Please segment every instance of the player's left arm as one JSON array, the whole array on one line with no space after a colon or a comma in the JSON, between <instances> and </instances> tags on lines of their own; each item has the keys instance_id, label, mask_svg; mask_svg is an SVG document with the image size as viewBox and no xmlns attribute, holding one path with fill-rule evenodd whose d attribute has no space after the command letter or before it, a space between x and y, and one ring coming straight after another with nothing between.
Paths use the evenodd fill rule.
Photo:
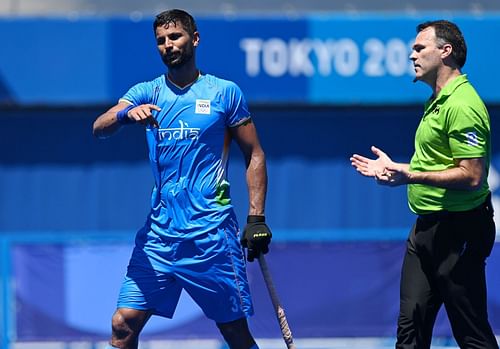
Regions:
<instances>
[{"instance_id":1,"label":"player's left arm","mask_svg":"<svg viewBox=\"0 0 500 349\"><path fill-rule=\"evenodd\" d=\"M251 262L262 254L268 253L270 243L272 238L272 234L266 223L265 216L265 202L267 190L267 174L265 154L260 144L255 126L250 118L236 127L230 128L232 137L238 144L245 158L246 170L246 175L249 197L249 213L247 217L247 221L241 239L242 246L247 249L247 260Z\"/></svg>"},{"instance_id":2,"label":"player's left arm","mask_svg":"<svg viewBox=\"0 0 500 349\"><path fill-rule=\"evenodd\" d=\"M265 154L260 144L255 126L250 118L247 121L238 126L229 128L232 138L236 141L244 156L246 168L246 179L248 188L249 200L249 215L265 216L265 204L267 189L267 183L268 181Z\"/></svg>"}]
</instances>

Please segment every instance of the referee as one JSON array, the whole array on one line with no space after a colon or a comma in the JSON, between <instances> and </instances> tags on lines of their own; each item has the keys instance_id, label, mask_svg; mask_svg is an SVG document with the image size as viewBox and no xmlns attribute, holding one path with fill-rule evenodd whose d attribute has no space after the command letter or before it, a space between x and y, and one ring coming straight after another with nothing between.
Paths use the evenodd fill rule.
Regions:
<instances>
[{"instance_id":1,"label":"referee","mask_svg":"<svg viewBox=\"0 0 500 349\"><path fill-rule=\"evenodd\" d=\"M391 186L408 185L408 200L410 209L418 216L409 236L402 268L400 291L400 310L398 323L396 348L430 348L434 323L440 307L444 304L454 336L460 348L480 348L497 349L498 345L488 320L487 307L487 290L485 278L485 261L493 248L495 237L495 227L490 192L487 181L490 159L490 122L487 110L481 99L461 70L466 60L466 43L459 28L453 23L443 20L424 22L417 26L417 34L410 57L415 69L415 81L422 81L431 87L433 94L424 106L424 113L415 135L415 150L410 164L396 163L380 149L371 147L376 159L370 159L355 153L351 158L352 166L363 175L375 178L379 184Z\"/></svg>"}]
</instances>

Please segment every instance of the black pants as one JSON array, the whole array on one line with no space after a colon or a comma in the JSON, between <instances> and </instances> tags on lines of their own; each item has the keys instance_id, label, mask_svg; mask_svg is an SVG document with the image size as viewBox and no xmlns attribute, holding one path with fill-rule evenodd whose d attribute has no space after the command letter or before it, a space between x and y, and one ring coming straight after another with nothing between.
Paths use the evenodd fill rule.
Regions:
<instances>
[{"instance_id":1,"label":"black pants","mask_svg":"<svg viewBox=\"0 0 500 349\"><path fill-rule=\"evenodd\" d=\"M485 274L485 260L489 256L495 240L495 225L493 219L493 211L490 198L484 204L473 210L459 213L443 212L418 217L407 242L407 248L402 269L400 289L400 312L398 322L396 349L425 349L430 348L434 324L440 307L444 304L454 336L461 349L486 348L497 349L498 345L488 320L487 309L487 296Z\"/></svg>"}]
</instances>

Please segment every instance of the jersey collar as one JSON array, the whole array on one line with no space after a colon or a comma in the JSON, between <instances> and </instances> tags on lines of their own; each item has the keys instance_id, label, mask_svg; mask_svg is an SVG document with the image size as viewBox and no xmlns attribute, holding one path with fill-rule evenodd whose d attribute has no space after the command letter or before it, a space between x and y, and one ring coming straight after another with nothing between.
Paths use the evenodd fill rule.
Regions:
<instances>
[{"instance_id":1,"label":"jersey collar","mask_svg":"<svg viewBox=\"0 0 500 349\"><path fill-rule=\"evenodd\" d=\"M190 83L182 87L173 82L169 77L168 73L165 74L165 79L167 83L173 86L179 90L184 91L182 90L186 90L198 81L199 81L202 76L201 70L200 72L198 69L198 74L196 78Z\"/></svg>"}]
</instances>

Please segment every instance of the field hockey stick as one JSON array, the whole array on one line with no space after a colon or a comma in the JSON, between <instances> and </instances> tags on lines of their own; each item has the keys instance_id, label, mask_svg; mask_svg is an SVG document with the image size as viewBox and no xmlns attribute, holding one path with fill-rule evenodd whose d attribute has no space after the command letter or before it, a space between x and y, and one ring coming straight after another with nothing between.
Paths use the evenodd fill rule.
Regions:
<instances>
[{"instance_id":1,"label":"field hockey stick","mask_svg":"<svg viewBox=\"0 0 500 349\"><path fill-rule=\"evenodd\" d=\"M283 307L282 307L278 296L269 270L264 255L261 253L258 258L261 271L271 299L278 321L281 330L282 336L286 344L288 349L296 349L293 339Z\"/></svg>"}]
</instances>

